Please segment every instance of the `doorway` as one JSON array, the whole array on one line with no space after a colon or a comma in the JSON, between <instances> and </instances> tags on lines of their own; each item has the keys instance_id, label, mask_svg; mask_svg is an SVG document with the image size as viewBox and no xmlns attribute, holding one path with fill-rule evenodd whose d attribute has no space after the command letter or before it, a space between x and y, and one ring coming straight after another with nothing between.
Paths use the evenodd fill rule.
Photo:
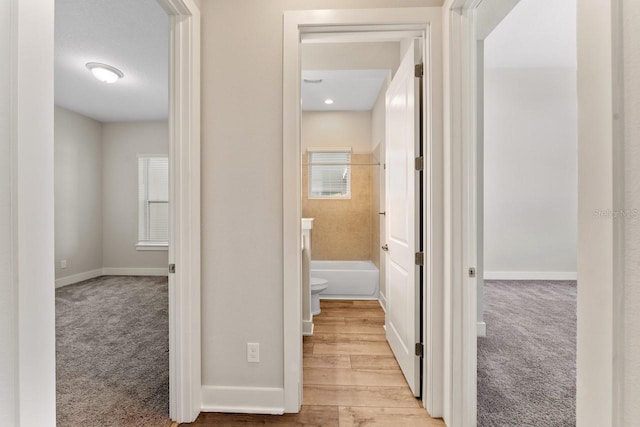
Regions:
<instances>
[{"instance_id":1,"label":"doorway","mask_svg":"<svg viewBox=\"0 0 640 427\"><path fill-rule=\"evenodd\" d=\"M169 17L156 1L134 2L122 0L106 5L99 2L74 3L56 0L54 150L56 293L56 416L58 425L120 424L129 425L138 422L154 426L169 422L169 317L168 313L169 185L169 144L168 111Z\"/></svg>"},{"instance_id":2,"label":"doorway","mask_svg":"<svg viewBox=\"0 0 640 427\"><path fill-rule=\"evenodd\" d=\"M434 136L439 135L440 129L438 117L441 111L438 105L432 105L432 99L437 99L433 92L442 75L437 68L430 69L431 61L437 63L439 52L437 40L439 28L439 15L437 9L422 8L413 10L395 10L390 14L384 14L379 11L360 11L353 13L337 11L330 19L316 12L285 12L284 101L284 166L285 198L284 202L285 232L284 256L285 260L285 412L298 412L302 400L301 391L301 328L295 325L301 323L301 288L302 274L300 246L291 244L300 241L301 206L299 196L301 192L301 154L299 136L300 98L300 37L312 39L323 38L333 40L361 40L369 38L378 41L398 37L398 31L421 32L426 38L424 58L425 66L433 72L425 87L427 95L423 101L428 104L426 127L429 131L424 133L426 154L441 153L433 144ZM423 404L433 416L438 416L437 403L442 394L431 391L439 385L437 373L442 370L428 368L420 386L426 385L422 394ZM426 344L427 350L421 364L423 366L442 359L438 353L443 348L431 346L434 335L425 328L420 335ZM434 304L432 297L440 292L430 279L426 276L424 298L414 300L419 304ZM434 169L428 166L424 175L426 193L430 195L430 186L440 183ZM427 219L426 224L433 220L431 206L428 201L423 213ZM432 316L436 317L441 307L436 307L435 312L427 305L425 317ZM440 159L430 156L427 160L437 164ZM416 13L420 15L423 24L416 24ZM434 239L424 239L430 244L434 244ZM437 329L438 325L430 324L431 328ZM427 225L427 234L432 229ZM379 25L368 25L371 21ZM427 195L427 200L435 201ZM414 319L419 324L421 319Z\"/></svg>"},{"instance_id":3,"label":"doorway","mask_svg":"<svg viewBox=\"0 0 640 427\"><path fill-rule=\"evenodd\" d=\"M135 339L135 351L107 337L105 342L122 349L120 355L129 354L129 361L140 361L139 369L124 369L123 376L110 375L108 379L97 380L100 362L88 370L92 389L87 391L81 399L93 394L99 400L101 389L108 400L110 394L128 395L132 399L117 403L111 416L124 412L126 417L162 417L182 422L193 421L200 411L199 258L199 10L191 1L153 1L133 5L124 3L117 9L125 15L110 22L127 23L133 34L122 31L116 36L108 37L107 11L102 13L103 25L80 21L79 26L88 25L96 35L121 44L113 49L93 49L87 45L89 38L66 33L59 36L73 45L56 59L57 69L80 66L80 74L95 71L85 61L116 62L123 69L115 71L122 80L112 85L97 82L104 93L117 92L116 97L134 93L121 109L104 109L108 105L117 105L113 98L105 102L106 97L80 95L103 111L91 113L90 108L67 106L97 119L92 122L101 128L94 135L102 147L95 157L104 163L93 168L99 177L91 181L105 186L92 194L107 208L104 213L84 216L104 233L103 256L98 267L62 278L58 284L64 285L97 276L95 290L112 285L124 292L124 305L114 306L117 313L108 315L103 330L123 322L122 317L129 312L129 320L134 319L136 310L145 313L132 322L130 333L136 324L149 328L143 338ZM146 46L134 57L146 59L127 67L128 55L139 45L130 39L135 39ZM77 265L75 260L59 255L55 265L64 272ZM66 109L56 108L56 118L73 116L71 120L91 121ZM69 374L57 384L67 391L73 391L66 380L72 377L67 368L58 372ZM65 18L76 19L81 10L68 5ZM159 16L164 33L159 36L152 26ZM130 281L120 276L165 276ZM162 55L165 63L157 65L146 57ZM134 384L137 373L149 380L147 384ZM83 170L92 169L90 162L81 163ZM137 395L150 406L140 405L135 399ZM67 79L65 87L73 89L73 79ZM109 224L97 224L102 217L109 219ZM149 375L139 372L149 368L156 371ZM65 205L65 200L57 200L56 208ZM98 348L99 344L88 344L91 350ZM128 394L126 387L139 390ZM108 307L106 297L100 309ZM145 100L150 109L140 107ZM151 259L153 264L145 264L143 259ZM65 105L65 101L56 98L57 103ZM164 81L158 81L158 75L164 75ZM82 185L87 185L82 179L75 179ZM125 331L120 338L130 338ZM122 362L115 371L127 364ZM146 92L146 98L137 91Z\"/></svg>"}]
</instances>

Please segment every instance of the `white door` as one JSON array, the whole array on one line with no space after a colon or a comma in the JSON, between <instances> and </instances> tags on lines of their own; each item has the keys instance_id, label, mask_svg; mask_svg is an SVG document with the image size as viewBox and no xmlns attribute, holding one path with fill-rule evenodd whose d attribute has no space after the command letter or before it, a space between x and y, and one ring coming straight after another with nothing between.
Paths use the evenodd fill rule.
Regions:
<instances>
[{"instance_id":1,"label":"white door","mask_svg":"<svg viewBox=\"0 0 640 427\"><path fill-rule=\"evenodd\" d=\"M386 269L387 303L386 326L387 339L412 391L416 396L420 396L420 357L416 356L416 343L420 343L419 311L420 307L419 270L415 262L415 256L419 246L419 228L416 224L419 217L419 193L418 174L415 170L415 158L419 152L420 126L419 114L420 88L419 79L415 77L415 64L420 63L419 44L415 41L408 50L387 90L386 99L386 241L387 248Z\"/></svg>"}]
</instances>

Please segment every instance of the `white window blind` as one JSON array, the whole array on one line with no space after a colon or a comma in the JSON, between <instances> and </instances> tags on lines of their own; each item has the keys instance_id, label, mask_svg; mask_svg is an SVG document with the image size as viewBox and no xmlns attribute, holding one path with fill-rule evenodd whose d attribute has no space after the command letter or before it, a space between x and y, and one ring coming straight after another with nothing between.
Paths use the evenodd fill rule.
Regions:
<instances>
[{"instance_id":1,"label":"white window blind","mask_svg":"<svg viewBox=\"0 0 640 427\"><path fill-rule=\"evenodd\" d=\"M139 198L139 234L138 238L140 243L163 244L167 244L169 236L168 230L169 218L169 191L168 158L162 157L140 156L138 159L138 170L139 184L138 188Z\"/></svg>"},{"instance_id":2,"label":"white window blind","mask_svg":"<svg viewBox=\"0 0 640 427\"><path fill-rule=\"evenodd\" d=\"M351 157L351 153L346 151L309 151L308 155L309 187L309 198L350 198L351 194L351 171L350 167Z\"/></svg>"}]
</instances>

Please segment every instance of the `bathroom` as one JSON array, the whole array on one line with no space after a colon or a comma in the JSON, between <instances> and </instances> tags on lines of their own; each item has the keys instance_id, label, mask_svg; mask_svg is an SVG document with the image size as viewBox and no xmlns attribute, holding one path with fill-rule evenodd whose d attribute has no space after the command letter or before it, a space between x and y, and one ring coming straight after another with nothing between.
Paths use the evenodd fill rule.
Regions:
<instances>
[{"instance_id":1,"label":"bathroom","mask_svg":"<svg viewBox=\"0 0 640 427\"><path fill-rule=\"evenodd\" d=\"M303 266L303 275L309 267L312 281L320 284L313 293L311 306L317 305L317 299L368 300L378 301L385 309L384 253L382 249L385 223L384 218L385 95L387 87L400 62L403 42L394 41L376 41L359 43L302 43L302 66L301 162L302 166L301 205L303 218L313 218L311 234L310 266ZM305 333L310 334L312 318L305 318Z\"/></svg>"}]
</instances>

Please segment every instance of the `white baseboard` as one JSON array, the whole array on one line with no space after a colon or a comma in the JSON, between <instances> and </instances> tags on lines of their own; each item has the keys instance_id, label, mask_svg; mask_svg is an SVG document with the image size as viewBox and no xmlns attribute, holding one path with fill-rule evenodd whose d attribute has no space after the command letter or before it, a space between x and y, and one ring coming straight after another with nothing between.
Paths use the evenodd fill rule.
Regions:
<instances>
[{"instance_id":1,"label":"white baseboard","mask_svg":"<svg viewBox=\"0 0 640 427\"><path fill-rule=\"evenodd\" d=\"M136 276L168 276L168 268L116 268L106 267L102 270L104 275L113 275Z\"/></svg>"},{"instance_id":2,"label":"white baseboard","mask_svg":"<svg viewBox=\"0 0 640 427\"><path fill-rule=\"evenodd\" d=\"M77 283L82 281L91 279L103 275L103 269L97 269L61 278L55 280L55 288L59 288L65 286Z\"/></svg>"},{"instance_id":3,"label":"white baseboard","mask_svg":"<svg viewBox=\"0 0 640 427\"><path fill-rule=\"evenodd\" d=\"M380 291L379 295L379 299L378 300L381 307L386 314L386 296L382 293Z\"/></svg>"},{"instance_id":4,"label":"white baseboard","mask_svg":"<svg viewBox=\"0 0 640 427\"><path fill-rule=\"evenodd\" d=\"M577 280L577 272L536 272L514 271L484 271L484 280Z\"/></svg>"},{"instance_id":5,"label":"white baseboard","mask_svg":"<svg viewBox=\"0 0 640 427\"><path fill-rule=\"evenodd\" d=\"M480 337L486 337L486 323L484 322L477 322L477 336Z\"/></svg>"},{"instance_id":6,"label":"white baseboard","mask_svg":"<svg viewBox=\"0 0 640 427\"><path fill-rule=\"evenodd\" d=\"M251 387L202 386L202 403L201 412L243 413L268 414L280 415L284 413L284 388Z\"/></svg>"},{"instance_id":7,"label":"white baseboard","mask_svg":"<svg viewBox=\"0 0 640 427\"><path fill-rule=\"evenodd\" d=\"M55 288L58 288L77 283L86 280L105 275L141 276L168 276L168 268L102 268L61 278L55 280Z\"/></svg>"},{"instance_id":8,"label":"white baseboard","mask_svg":"<svg viewBox=\"0 0 640 427\"><path fill-rule=\"evenodd\" d=\"M303 327L302 332L303 336L311 336L313 335L314 325L312 320L310 321L304 320L303 323Z\"/></svg>"}]
</instances>

